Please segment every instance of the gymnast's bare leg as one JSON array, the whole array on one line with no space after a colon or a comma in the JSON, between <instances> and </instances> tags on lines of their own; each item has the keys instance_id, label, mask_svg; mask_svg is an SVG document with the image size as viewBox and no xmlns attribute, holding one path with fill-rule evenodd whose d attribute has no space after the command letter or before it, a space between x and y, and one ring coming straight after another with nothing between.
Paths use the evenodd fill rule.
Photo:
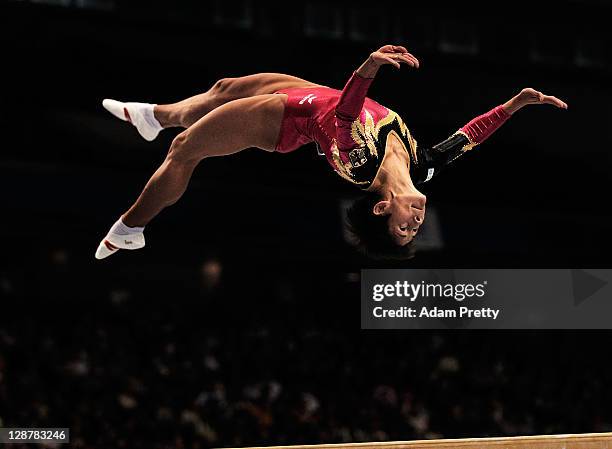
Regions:
<instances>
[{"instance_id":1,"label":"gymnast's bare leg","mask_svg":"<svg viewBox=\"0 0 612 449\"><path fill-rule=\"evenodd\" d=\"M188 128L199 119L214 109L230 101L243 98L274 93L281 89L316 86L314 83L290 75L274 73L262 73L258 74L235 78L225 78L218 81L206 92L172 104L162 105L156 105L153 113L163 128L176 127Z\"/></svg>"},{"instance_id":2,"label":"gymnast's bare leg","mask_svg":"<svg viewBox=\"0 0 612 449\"><path fill-rule=\"evenodd\" d=\"M154 140L162 129L173 127L187 128L212 110L230 101L259 95L272 94L279 90L288 88L317 86L318 85L291 75L275 73L261 73L237 78L225 78L218 81L207 91L189 98L170 104L157 104L130 102L122 102L110 99L105 99L102 104L106 109L118 118L134 125L143 138L149 141Z\"/></svg>"}]
</instances>

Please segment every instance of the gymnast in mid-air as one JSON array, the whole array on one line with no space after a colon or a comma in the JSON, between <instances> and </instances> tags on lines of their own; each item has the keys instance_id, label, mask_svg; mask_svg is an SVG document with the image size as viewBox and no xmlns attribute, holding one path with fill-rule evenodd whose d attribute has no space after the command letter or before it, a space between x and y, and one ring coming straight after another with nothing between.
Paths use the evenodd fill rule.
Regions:
<instances>
[{"instance_id":1,"label":"gymnast in mid-air","mask_svg":"<svg viewBox=\"0 0 612 449\"><path fill-rule=\"evenodd\" d=\"M367 97L368 89L381 66L390 65L399 69L401 63L418 70L420 61L402 46L386 45L372 53L352 75L341 91L285 74L265 73L219 80L206 92L173 104L159 105L105 99L102 105L115 116L134 125L143 138L152 141L163 128L178 127L185 128L173 141L164 161L152 176L136 201L115 223L101 242L94 256L100 260L122 249L132 250L145 247L144 228L163 209L177 201L185 191L195 168L205 158L232 154L254 147L271 152L288 153L314 141L337 175L364 191L365 195L347 211L348 226L355 241L365 252L375 254L402 252L416 236L425 218L426 196L416 188L436 176L444 167L489 137L513 114L526 105L547 104L566 109L567 103L528 87L506 102L475 118L442 142L433 146L419 146L398 114Z\"/></svg>"}]
</instances>

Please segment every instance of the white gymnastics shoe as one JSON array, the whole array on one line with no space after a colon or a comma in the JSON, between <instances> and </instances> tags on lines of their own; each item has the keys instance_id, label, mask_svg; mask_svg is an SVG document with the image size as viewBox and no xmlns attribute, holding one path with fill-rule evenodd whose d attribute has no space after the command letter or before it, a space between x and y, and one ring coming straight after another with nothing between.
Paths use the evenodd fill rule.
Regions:
<instances>
[{"instance_id":1,"label":"white gymnastics shoe","mask_svg":"<svg viewBox=\"0 0 612 449\"><path fill-rule=\"evenodd\" d=\"M154 115L154 104L131 102L122 102L111 99L104 99L102 103L103 107L116 117L124 121L126 121L134 125L140 134L145 140L150 141L154 140L163 128Z\"/></svg>"},{"instance_id":2,"label":"white gymnastics shoe","mask_svg":"<svg viewBox=\"0 0 612 449\"><path fill-rule=\"evenodd\" d=\"M120 249L134 250L142 248L145 246L144 227L130 227L125 225L120 217L112 226L104 239L100 243L95 254L96 259L103 259L115 253Z\"/></svg>"},{"instance_id":3,"label":"white gymnastics shoe","mask_svg":"<svg viewBox=\"0 0 612 449\"><path fill-rule=\"evenodd\" d=\"M96 259L103 259L115 253L120 249L131 250L142 249L145 245L145 238L143 232L126 235L121 235L110 233L100 242L95 254Z\"/></svg>"}]
</instances>

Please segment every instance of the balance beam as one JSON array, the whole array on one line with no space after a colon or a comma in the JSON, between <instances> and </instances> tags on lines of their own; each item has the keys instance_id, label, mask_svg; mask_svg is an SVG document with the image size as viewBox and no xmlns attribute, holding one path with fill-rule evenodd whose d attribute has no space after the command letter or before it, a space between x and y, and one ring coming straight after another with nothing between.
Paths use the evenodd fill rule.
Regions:
<instances>
[{"instance_id":1,"label":"balance beam","mask_svg":"<svg viewBox=\"0 0 612 449\"><path fill-rule=\"evenodd\" d=\"M489 438L451 439L383 442L334 444L308 445L284 446L254 447L247 449L612 449L612 433L593 433L591 434L576 434L529 436Z\"/></svg>"}]
</instances>

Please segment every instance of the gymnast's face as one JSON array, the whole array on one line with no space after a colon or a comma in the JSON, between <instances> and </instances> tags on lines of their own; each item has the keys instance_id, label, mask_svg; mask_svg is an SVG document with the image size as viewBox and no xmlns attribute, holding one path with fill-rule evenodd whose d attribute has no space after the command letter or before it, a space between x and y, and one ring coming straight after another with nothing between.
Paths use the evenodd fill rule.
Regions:
<instances>
[{"instance_id":1,"label":"gymnast's face","mask_svg":"<svg viewBox=\"0 0 612 449\"><path fill-rule=\"evenodd\" d=\"M416 190L413 192L394 196L389 200L380 200L374 207L373 214L380 215L388 215L388 232L395 243L401 246L404 246L411 242L418 232L419 228L423 222L425 217L426 201L426 196Z\"/></svg>"}]
</instances>

